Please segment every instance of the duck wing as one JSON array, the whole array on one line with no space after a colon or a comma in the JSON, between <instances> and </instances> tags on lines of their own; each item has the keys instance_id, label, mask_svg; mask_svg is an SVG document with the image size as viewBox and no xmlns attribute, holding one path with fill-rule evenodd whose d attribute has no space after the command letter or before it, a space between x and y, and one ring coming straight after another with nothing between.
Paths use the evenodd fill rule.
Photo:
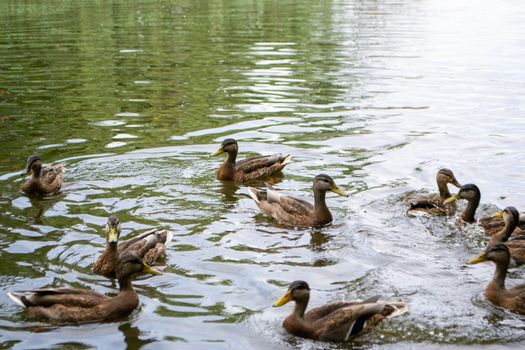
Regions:
<instances>
[{"instance_id":1,"label":"duck wing","mask_svg":"<svg viewBox=\"0 0 525 350\"><path fill-rule=\"evenodd\" d=\"M65 171L64 167L59 164L57 165L49 165L44 167L41 171L40 178L40 182L42 187L46 192L51 193L57 192L61 187L63 183L63 179Z\"/></svg>"},{"instance_id":2,"label":"duck wing","mask_svg":"<svg viewBox=\"0 0 525 350\"><path fill-rule=\"evenodd\" d=\"M381 303L360 303L337 309L337 310L314 323L313 326L318 329L316 335L319 340L330 341L346 341L360 335L368 332L374 328L380 322L384 319L397 316L407 311L406 304L399 302L385 304Z\"/></svg>"},{"instance_id":3,"label":"duck wing","mask_svg":"<svg viewBox=\"0 0 525 350\"><path fill-rule=\"evenodd\" d=\"M344 308L349 306L370 303L376 303L380 298L380 296L375 296L370 298L363 301L354 301L338 302L326 304L312 309L307 312L304 317L307 322L313 322L326 316L332 313L341 308Z\"/></svg>"},{"instance_id":4,"label":"duck wing","mask_svg":"<svg viewBox=\"0 0 525 350\"><path fill-rule=\"evenodd\" d=\"M66 306L83 307L93 307L109 299L107 296L89 290L81 289L58 288L56 289L42 289L12 293L8 293L9 297L18 304L24 307L49 307L58 304Z\"/></svg>"},{"instance_id":5,"label":"duck wing","mask_svg":"<svg viewBox=\"0 0 525 350\"><path fill-rule=\"evenodd\" d=\"M118 246L119 254L128 253L138 256L143 259L146 264L152 264L157 260L165 256L165 250L166 244L172 240L173 236L172 231L153 229L155 230L148 231L140 235L129 240L124 241Z\"/></svg>"}]
</instances>

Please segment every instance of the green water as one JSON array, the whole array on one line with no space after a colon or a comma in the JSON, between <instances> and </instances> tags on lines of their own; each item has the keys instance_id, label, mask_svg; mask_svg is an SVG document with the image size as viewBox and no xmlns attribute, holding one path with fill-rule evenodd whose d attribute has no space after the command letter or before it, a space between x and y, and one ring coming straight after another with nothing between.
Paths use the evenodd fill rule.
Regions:
<instances>
[{"instance_id":1,"label":"green water","mask_svg":"<svg viewBox=\"0 0 525 350\"><path fill-rule=\"evenodd\" d=\"M453 218L406 218L402 199L414 191L434 190L437 168L450 167L461 183L476 183L483 193L478 217L510 204L524 211L524 102L525 10L519 1L283 1L3 1L0 7L0 347L71 349L98 348L262 349L417 348L521 348L525 343L524 318L494 307L483 298L482 291L493 274L491 264L469 267L465 262L483 249L486 241L477 226L456 230ZM159 225L174 231L174 243L169 247L165 274L134 282L142 306L127 319L112 323L43 328L8 299L5 292L52 286L74 286L115 294L116 284L91 272L91 266L104 247L103 227L110 213L120 216L124 237ZM275 224L260 214L243 187L217 182L214 174L222 159L207 157L227 136L239 140L241 156L290 152L293 157L276 188L311 199L311 178L325 172L350 194L349 198L330 196L326 199L335 219L332 225L320 230L292 230ZM387 322L356 344L324 344L287 336L280 324L292 307L271 308L288 283L296 279L307 280L312 289L311 306L330 301L383 295L383 300L405 300L411 312ZM44 200L30 199L17 191L23 180L19 174L30 154L40 154L45 162L62 162L67 170L61 195ZM508 286L524 282L523 268L511 270Z\"/></svg>"}]
</instances>

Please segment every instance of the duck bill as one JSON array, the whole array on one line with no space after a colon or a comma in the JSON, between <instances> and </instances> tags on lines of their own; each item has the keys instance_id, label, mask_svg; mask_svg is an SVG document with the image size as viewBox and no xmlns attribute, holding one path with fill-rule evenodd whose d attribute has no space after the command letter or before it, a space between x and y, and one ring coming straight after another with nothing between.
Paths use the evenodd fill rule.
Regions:
<instances>
[{"instance_id":1,"label":"duck bill","mask_svg":"<svg viewBox=\"0 0 525 350\"><path fill-rule=\"evenodd\" d=\"M493 213L492 217L497 218L503 218L503 211L495 211L497 212Z\"/></svg>"},{"instance_id":2,"label":"duck bill","mask_svg":"<svg viewBox=\"0 0 525 350\"><path fill-rule=\"evenodd\" d=\"M451 183L452 185L458 188L462 187L461 186L458 181L454 178L452 182Z\"/></svg>"},{"instance_id":3,"label":"duck bill","mask_svg":"<svg viewBox=\"0 0 525 350\"><path fill-rule=\"evenodd\" d=\"M111 243L117 243L119 238L119 235L116 229L114 228L110 228L108 235L108 242Z\"/></svg>"},{"instance_id":4,"label":"duck bill","mask_svg":"<svg viewBox=\"0 0 525 350\"><path fill-rule=\"evenodd\" d=\"M442 203L447 204L448 204L456 201L460 199L460 198L459 194L456 194L452 196L447 199Z\"/></svg>"},{"instance_id":5,"label":"duck bill","mask_svg":"<svg viewBox=\"0 0 525 350\"><path fill-rule=\"evenodd\" d=\"M273 307L280 307L286 304L292 300L292 297L290 292L287 293L277 301L273 304Z\"/></svg>"},{"instance_id":6,"label":"duck bill","mask_svg":"<svg viewBox=\"0 0 525 350\"><path fill-rule=\"evenodd\" d=\"M142 272L146 274L160 275L163 273L158 270L155 269L144 263L143 266Z\"/></svg>"},{"instance_id":7,"label":"duck bill","mask_svg":"<svg viewBox=\"0 0 525 350\"><path fill-rule=\"evenodd\" d=\"M220 147L220 148L211 154L210 153L210 157L216 156L220 155L224 153L224 151L223 147Z\"/></svg>"},{"instance_id":8,"label":"duck bill","mask_svg":"<svg viewBox=\"0 0 525 350\"><path fill-rule=\"evenodd\" d=\"M29 163L23 170L20 175L23 176L27 175L30 172L31 168Z\"/></svg>"},{"instance_id":9,"label":"duck bill","mask_svg":"<svg viewBox=\"0 0 525 350\"><path fill-rule=\"evenodd\" d=\"M469 264L476 264L487 261L487 257L485 253L482 254L474 258L469 260L468 263Z\"/></svg>"},{"instance_id":10,"label":"duck bill","mask_svg":"<svg viewBox=\"0 0 525 350\"><path fill-rule=\"evenodd\" d=\"M338 186L337 185L333 186L330 190L330 191L335 193L341 196L347 197L347 194Z\"/></svg>"}]
</instances>

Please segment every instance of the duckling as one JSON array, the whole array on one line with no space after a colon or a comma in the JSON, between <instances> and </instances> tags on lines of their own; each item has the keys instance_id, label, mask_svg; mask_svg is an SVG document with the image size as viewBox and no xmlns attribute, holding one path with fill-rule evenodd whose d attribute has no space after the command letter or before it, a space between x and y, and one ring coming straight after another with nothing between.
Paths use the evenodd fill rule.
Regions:
<instances>
[{"instance_id":1,"label":"duckling","mask_svg":"<svg viewBox=\"0 0 525 350\"><path fill-rule=\"evenodd\" d=\"M143 273L160 274L160 272L151 268L138 257L130 254L126 254L120 257L117 268L117 274L120 290L117 296L111 297L88 290L63 288L51 289L41 289L15 293L8 293L9 297L16 303L28 310L28 315L33 318L48 320L57 323L78 323L112 321L128 316L139 304L138 296L132 285L131 281L134 274Z\"/></svg>"},{"instance_id":2,"label":"duckling","mask_svg":"<svg viewBox=\"0 0 525 350\"><path fill-rule=\"evenodd\" d=\"M100 275L110 278L116 278L116 269L119 256L125 253L135 255L143 259L146 264L152 265L161 260L166 256L166 245L173 239L173 235L172 231L155 229L145 232L135 237L119 242L121 227L118 217L111 215L108 219L105 227L106 237L106 248L93 267L93 272Z\"/></svg>"},{"instance_id":3,"label":"duckling","mask_svg":"<svg viewBox=\"0 0 525 350\"><path fill-rule=\"evenodd\" d=\"M283 169L291 161L291 156L278 154L269 156L252 157L236 162L236 158L238 153L238 145L236 140L230 138L224 140L218 150L209 156L216 156L227 152L227 157L217 171L217 179L223 181L228 181L243 182L263 178Z\"/></svg>"},{"instance_id":4,"label":"duckling","mask_svg":"<svg viewBox=\"0 0 525 350\"><path fill-rule=\"evenodd\" d=\"M319 227L327 224L332 221L332 215L326 204L325 200L326 192L330 191L342 196L347 196L345 192L337 185L331 177L325 174L320 174L315 177L313 181L314 205L308 202L294 197L283 195L276 191L268 183L266 189L258 189L251 187L248 188L248 193L255 202L263 214L267 215L272 217L281 223L298 227Z\"/></svg>"},{"instance_id":5,"label":"duckling","mask_svg":"<svg viewBox=\"0 0 525 350\"><path fill-rule=\"evenodd\" d=\"M507 207L501 212L505 226L503 227L501 231L493 235L489 241L488 246L498 243L503 243L510 249L511 256L517 264L525 264L525 236L519 236L509 240L519 222L519 213L515 207Z\"/></svg>"},{"instance_id":6,"label":"duckling","mask_svg":"<svg viewBox=\"0 0 525 350\"><path fill-rule=\"evenodd\" d=\"M475 223L475 212L479 205L481 196L479 188L473 184L467 184L460 187L460 189L458 193L450 197L443 202L445 204L453 203L459 199L465 199L468 203L466 207L462 213L461 212L460 218L463 222L470 223Z\"/></svg>"},{"instance_id":7,"label":"duckling","mask_svg":"<svg viewBox=\"0 0 525 350\"><path fill-rule=\"evenodd\" d=\"M486 249L484 253L468 261L468 264L475 264L487 261L493 261L496 265L496 269L493 278L486 288L484 294L487 299L495 305L502 307L519 314L525 315L525 284L518 285L510 289L506 289L505 284L505 280L510 261L511 255L508 247L504 244L500 243L496 243Z\"/></svg>"},{"instance_id":8,"label":"duckling","mask_svg":"<svg viewBox=\"0 0 525 350\"><path fill-rule=\"evenodd\" d=\"M408 309L406 304L401 302L377 303L378 297L371 298L362 302L337 302L323 305L305 313L310 295L310 287L305 281L294 281L290 285L285 295L272 305L278 308L293 300L295 304L293 312L283 321L283 326L288 333L305 338L324 341L340 342L351 340L356 337L369 332L385 318L391 318L405 313Z\"/></svg>"},{"instance_id":9,"label":"duckling","mask_svg":"<svg viewBox=\"0 0 525 350\"><path fill-rule=\"evenodd\" d=\"M38 155L32 155L27 160L26 167L22 173L22 176L26 175L30 172L32 172L32 176L21 186L21 190L25 193L30 195L41 196L50 195L58 193L63 183L63 179L65 171L63 165L51 165L43 166Z\"/></svg>"},{"instance_id":10,"label":"duckling","mask_svg":"<svg viewBox=\"0 0 525 350\"><path fill-rule=\"evenodd\" d=\"M452 171L443 167L438 172L436 176L436 180L439 191L440 194L419 196L412 198L409 202L410 206L407 211L407 215L412 215L414 211L423 212L432 215L436 215L440 216L445 215L450 215L454 213L456 209L455 204L444 205L443 202L451 196L448 188L448 184L451 184L459 188L460 186Z\"/></svg>"}]
</instances>

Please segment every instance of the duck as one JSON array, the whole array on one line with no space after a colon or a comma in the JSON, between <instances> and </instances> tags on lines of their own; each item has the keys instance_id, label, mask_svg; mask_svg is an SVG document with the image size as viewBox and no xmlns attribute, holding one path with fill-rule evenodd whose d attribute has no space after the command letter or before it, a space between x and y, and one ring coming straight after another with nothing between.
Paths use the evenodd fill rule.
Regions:
<instances>
[{"instance_id":1,"label":"duck","mask_svg":"<svg viewBox=\"0 0 525 350\"><path fill-rule=\"evenodd\" d=\"M509 248L504 243L497 243L490 246L480 255L468 261L468 264L476 264L487 261L491 261L495 263L496 267L494 275L491 281L487 286L484 292L484 296L493 304L507 309L517 314L525 315L525 284L521 284L508 289L505 286L505 280L508 268L510 263L511 255Z\"/></svg>"},{"instance_id":2,"label":"duck","mask_svg":"<svg viewBox=\"0 0 525 350\"><path fill-rule=\"evenodd\" d=\"M458 193L450 197L443 202L443 204L447 204L452 203L460 199L467 200L468 203L466 207L460 215L459 220L468 223L475 223L475 213L479 205L481 197L480 191L478 187L474 184L465 184L459 188Z\"/></svg>"},{"instance_id":3,"label":"duck","mask_svg":"<svg viewBox=\"0 0 525 350\"><path fill-rule=\"evenodd\" d=\"M27 158L26 166L21 175L24 176L31 172L32 174L21 187L21 191L29 195L42 196L52 195L58 193L62 187L65 170L63 166L59 164L48 165L44 165L41 163L39 155L33 155Z\"/></svg>"},{"instance_id":4,"label":"duck","mask_svg":"<svg viewBox=\"0 0 525 350\"><path fill-rule=\"evenodd\" d=\"M505 209L513 208L513 215L517 215L517 226L512 234L515 236L525 235L525 214L518 212L516 208L512 207L508 207L503 210L499 210L494 212L492 216L480 218L479 221L480 226L482 226L485 231L486 235L492 236L497 233L501 231L505 226L505 222L503 218Z\"/></svg>"},{"instance_id":5,"label":"duck","mask_svg":"<svg viewBox=\"0 0 525 350\"><path fill-rule=\"evenodd\" d=\"M323 174L319 174L313 180L314 204L301 199L290 196L283 195L278 192L270 185L266 183L266 188L260 189L252 187L248 187L248 193L255 202L263 214L272 217L280 223L287 225L298 227L321 227L331 222L333 218L331 213L326 204L325 200L326 192L330 191L342 196L348 196L334 181L329 175Z\"/></svg>"},{"instance_id":6,"label":"duck","mask_svg":"<svg viewBox=\"0 0 525 350\"><path fill-rule=\"evenodd\" d=\"M285 295L274 303L273 307L280 307L291 301L295 301L295 306L291 314L284 319L283 326L289 334L309 339L324 341L339 342L349 341L361 335L368 333L384 319L401 315L408 311L407 305L402 302L394 302L380 303L378 295L361 302L354 301L336 302L323 305L306 312L310 295L310 288L306 281L297 280L290 284Z\"/></svg>"},{"instance_id":7,"label":"duck","mask_svg":"<svg viewBox=\"0 0 525 350\"><path fill-rule=\"evenodd\" d=\"M279 154L264 156L253 157L237 161L236 160L238 152L238 144L235 139L229 138L223 141L219 149L209 156L217 156L227 152L227 156L219 168L216 176L218 180L224 181L245 182L263 178L281 170L291 161L291 156Z\"/></svg>"},{"instance_id":8,"label":"duck","mask_svg":"<svg viewBox=\"0 0 525 350\"><path fill-rule=\"evenodd\" d=\"M130 254L125 254L118 259L117 273L120 290L116 297L111 297L85 289L58 288L54 289L40 289L22 292L11 292L7 295L16 303L26 309L30 318L41 319L61 324L75 324L91 322L104 322L117 320L127 316L138 306L139 302L138 296L132 285L132 276L138 273L149 273L157 275L162 273L146 265L140 257Z\"/></svg>"},{"instance_id":9,"label":"duck","mask_svg":"<svg viewBox=\"0 0 525 350\"><path fill-rule=\"evenodd\" d=\"M510 239L518 225L520 219L518 210L514 207L506 207L501 213L504 223L504 227L497 233L492 236L488 243L488 247L497 243L504 243L509 249L513 260L519 265L524 264L525 262L525 235L519 235L511 239Z\"/></svg>"},{"instance_id":10,"label":"duck","mask_svg":"<svg viewBox=\"0 0 525 350\"><path fill-rule=\"evenodd\" d=\"M438 170L436 177L437 186L440 194L430 195L430 194L414 197L409 200L409 207L406 213L410 216L415 212L423 212L432 215L440 216L451 215L456 211L456 206L453 204L446 205L442 203L447 199L451 197L447 184L451 184L459 189L461 186L450 169L443 168Z\"/></svg>"},{"instance_id":11,"label":"duck","mask_svg":"<svg viewBox=\"0 0 525 350\"><path fill-rule=\"evenodd\" d=\"M109 216L105 227L106 241L106 247L104 251L93 266L93 272L111 279L116 278L116 269L119 257L122 253L130 253L139 257L148 265L153 265L166 257L166 246L173 238L173 232L166 230L162 230L156 229L150 230L130 239L119 242L121 227L120 221L116 215Z\"/></svg>"}]
</instances>

